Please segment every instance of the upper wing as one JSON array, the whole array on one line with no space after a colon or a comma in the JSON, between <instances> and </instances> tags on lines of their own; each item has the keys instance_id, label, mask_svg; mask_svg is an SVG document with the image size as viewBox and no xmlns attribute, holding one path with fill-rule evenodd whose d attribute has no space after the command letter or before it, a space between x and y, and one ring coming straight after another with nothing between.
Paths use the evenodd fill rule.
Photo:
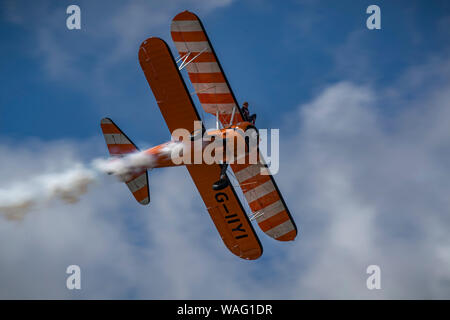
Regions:
<instances>
[{"instance_id":1,"label":"upper wing","mask_svg":"<svg viewBox=\"0 0 450 320\"><path fill-rule=\"evenodd\" d=\"M200 118L187 91L186 85L182 79L172 55L166 43L162 40L158 38L149 38L141 44L139 52L139 61L142 68L155 97L162 114L171 133L178 128L182 128L187 129L191 133L194 129L194 121L200 121Z\"/></svg>"},{"instance_id":2,"label":"upper wing","mask_svg":"<svg viewBox=\"0 0 450 320\"><path fill-rule=\"evenodd\" d=\"M229 125L234 107L235 111L233 123L241 122L243 118L235 97L230 87L212 46L200 20L195 14L188 11L184 11L173 18L171 25L171 35L180 56L186 65L187 72L202 106L205 111L215 115L219 110L219 119L225 125Z\"/></svg>"},{"instance_id":3,"label":"upper wing","mask_svg":"<svg viewBox=\"0 0 450 320\"><path fill-rule=\"evenodd\" d=\"M237 102L200 19L193 13L184 11L173 18L171 26L171 34L181 58L189 53L187 62L193 59L186 67L189 76L198 97L205 111L214 114L220 109L219 119L224 126L228 126L233 108L238 106ZM261 163L251 165L246 161L246 165L230 164L261 229L270 236L281 241L293 240L297 234L297 228L272 175L261 175L261 169L268 170L261 153L260 155ZM240 122L243 118L239 107L232 123Z\"/></svg>"},{"instance_id":4,"label":"upper wing","mask_svg":"<svg viewBox=\"0 0 450 320\"><path fill-rule=\"evenodd\" d=\"M219 176L220 172L220 165L195 164L186 166L205 204L210 215L226 246L235 254L246 259L257 259L262 253L262 247L246 214L234 190L231 185L220 191L212 191L212 185ZM139 52L139 60L148 82L154 94L159 107L171 132L178 128L183 128L192 132L194 128L194 121L200 120L191 98L182 79L168 46L163 40L156 38L148 38L141 46Z\"/></svg>"}]
</instances>

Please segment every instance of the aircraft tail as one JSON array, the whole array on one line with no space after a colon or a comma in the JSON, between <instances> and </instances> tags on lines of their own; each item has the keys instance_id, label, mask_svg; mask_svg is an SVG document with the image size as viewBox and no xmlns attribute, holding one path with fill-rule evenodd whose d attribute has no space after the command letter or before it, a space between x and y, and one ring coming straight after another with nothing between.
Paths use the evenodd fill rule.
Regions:
<instances>
[{"instance_id":1,"label":"aircraft tail","mask_svg":"<svg viewBox=\"0 0 450 320\"><path fill-rule=\"evenodd\" d=\"M112 120L108 118L103 118L101 121L101 127L109 152L112 157L121 157L127 154L139 151L135 144L128 138ZM146 169L143 169L132 176L126 183L130 191L138 202L143 205L147 205L150 201L150 195L148 181L148 174Z\"/></svg>"}]
</instances>

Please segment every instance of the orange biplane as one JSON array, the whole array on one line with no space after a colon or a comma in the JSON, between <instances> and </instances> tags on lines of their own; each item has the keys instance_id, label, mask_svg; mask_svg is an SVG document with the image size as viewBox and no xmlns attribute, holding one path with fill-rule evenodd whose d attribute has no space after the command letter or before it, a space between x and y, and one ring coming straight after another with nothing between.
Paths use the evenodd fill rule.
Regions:
<instances>
[{"instance_id":1,"label":"orange biplane","mask_svg":"<svg viewBox=\"0 0 450 320\"><path fill-rule=\"evenodd\" d=\"M175 162L170 153L182 144L194 144L198 136L202 139L206 136L213 137L202 142L202 151L217 137L225 140L237 138L250 131L252 136L259 140L256 128L249 122L245 121L202 23L196 15L185 10L173 18L171 26L171 36L180 55L176 62L167 44L161 39L152 37L142 43L139 50L139 60L141 66L170 132L182 128L192 133L189 139L168 142L142 152L151 156L152 161L141 165L132 175L124 179L128 187L138 202L145 205L150 202L147 169L152 168L185 165L189 172L224 243L232 253L244 259L256 259L262 255L262 247L250 221L255 219L262 231L272 238L281 241L294 240L297 234L297 228L282 196L259 151L257 164L246 161L221 162L209 164L204 162L191 164ZM138 151L137 147L130 140L108 117L101 120L101 127L111 156L119 157ZM216 129L208 132L204 127L196 130L194 123L201 120L180 73L183 68L186 69L204 111L216 116ZM252 212L248 216L229 178L227 167L231 167L235 177ZM246 148L245 153L247 161L250 149Z\"/></svg>"}]
</instances>

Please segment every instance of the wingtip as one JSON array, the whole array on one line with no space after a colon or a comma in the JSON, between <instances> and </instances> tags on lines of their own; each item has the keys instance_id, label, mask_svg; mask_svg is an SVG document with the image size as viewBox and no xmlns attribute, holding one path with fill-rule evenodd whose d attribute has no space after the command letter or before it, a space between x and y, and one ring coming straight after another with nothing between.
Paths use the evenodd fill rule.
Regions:
<instances>
[{"instance_id":1,"label":"wingtip","mask_svg":"<svg viewBox=\"0 0 450 320\"><path fill-rule=\"evenodd\" d=\"M102 118L100 123L103 124L110 124L114 122L110 119L111 118L105 117L103 118Z\"/></svg>"},{"instance_id":2,"label":"wingtip","mask_svg":"<svg viewBox=\"0 0 450 320\"><path fill-rule=\"evenodd\" d=\"M195 14L187 10L182 12L181 12L176 15L172 20L172 21L189 20L199 20L198 16Z\"/></svg>"},{"instance_id":3,"label":"wingtip","mask_svg":"<svg viewBox=\"0 0 450 320\"><path fill-rule=\"evenodd\" d=\"M140 48L145 47L143 46L151 45L155 43L160 43L165 42L164 40L158 37L149 37L141 43Z\"/></svg>"},{"instance_id":4,"label":"wingtip","mask_svg":"<svg viewBox=\"0 0 450 320\"><path fill-rule=\"evenodd\" d=\"M150 203L150 199L148 196L147 198L141 201L138 202L142 205L148 205Z\"/></svg>"},{"instance_id":5,"label":"wingtip","mask_svg":"<svg viewBox=\"0 0 450 320\"><path fill-rule=\"evenodd\" d=\"M297 236L297 230L293 230L280 237L276 238L276 240L285 242L290 241L294 241Z\"/></svg>"}]
</instances>

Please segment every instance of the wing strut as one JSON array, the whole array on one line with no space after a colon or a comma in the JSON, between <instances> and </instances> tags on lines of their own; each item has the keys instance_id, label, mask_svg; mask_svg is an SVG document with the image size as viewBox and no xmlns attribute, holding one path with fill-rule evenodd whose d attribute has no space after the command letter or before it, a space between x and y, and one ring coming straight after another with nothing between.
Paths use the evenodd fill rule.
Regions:
<instances>
[{"instance_id":1,"label":"wing strut","mask_svg":"<svg viewBox=\"0 0 450 320\"><path fill-rule=\"evenodd\" d=\"M236 109L236 106L233 106L233 109L230 122L229 125L230 127L233 123L233 121Z\"/></svg>"},{"instance_id":2,"label":"wing strut","mask_svg":"<svg viewBox=\"0 0 450 320\"><path fill-rule=\"evenodd\" d=\"M182 61L178 68L180 71L185 67L192 62L204 52L207 50L207 47L206 47L202 50L190 60L187 62L186 62L189 57L191 54L190 50L189 52L188 52L184 55L179 57L176 62L177 64L181 61Z\"/></svg>"},{"instance_id":3,"label":"wing strut","mask_svg":"<svg viewBox=\"0 0 450 320\"><path fill-rule=\"evenodd\" d=\"M216 129L219 130L219 111L217 108L216 113Z\"/></svg>"}]
</instances>

